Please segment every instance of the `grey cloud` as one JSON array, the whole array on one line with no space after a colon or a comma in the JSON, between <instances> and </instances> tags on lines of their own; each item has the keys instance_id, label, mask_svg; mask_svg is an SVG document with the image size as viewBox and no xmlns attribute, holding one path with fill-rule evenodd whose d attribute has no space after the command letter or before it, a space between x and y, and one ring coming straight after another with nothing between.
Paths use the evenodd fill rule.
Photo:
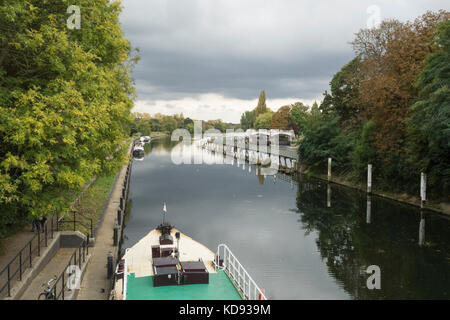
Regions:
<instances>
[{"instance_id":1,"label":"grey cloud","mask_svg":"<svg viewBox=\"0 0 450 320\"><path fill-rule=\"evenodd\" d=\"M258 96L260 90L265 89L271 98L280 98L292 96L299 96L309 99L316 97L328 83L332 75L338 70L335 66L342 65L351 59L351 55L343 52L330 55L318 53L310 57L301 57L289 60L273 58L269 61L254 59L222 56L199 59L193 55L152 51L148 56L139 66L134 74L137 80L138 90L142 99L170 99L199 94L212 93L218 93L228 97L243 99L252 99Z\"/></svg>"},{"instance_id":2,"label":"grey cloud","mask_svg":"<svg viewBox=\"0 0 450 320\"><path fill-rule=\"evenodd\" d=\"M126 37L131 40L132 45L141 48L141 60L133 73L137 86L138 100L170 100L210 93L220 94L228 98L255 99L263 88L269 99L297 97L304 99L313 99L318 97L327 89L332 75L354 56L349 42L360 28L365 28L368 17L367 8L374 4L372 0L354 1L247 0L243 1L223 0L125 0L123 15L121 19ZM413 19L427 10L449 9L448 1L396 1L380 0L376 3L380 8L381 18Z\"/></svg>"}]
</instances>

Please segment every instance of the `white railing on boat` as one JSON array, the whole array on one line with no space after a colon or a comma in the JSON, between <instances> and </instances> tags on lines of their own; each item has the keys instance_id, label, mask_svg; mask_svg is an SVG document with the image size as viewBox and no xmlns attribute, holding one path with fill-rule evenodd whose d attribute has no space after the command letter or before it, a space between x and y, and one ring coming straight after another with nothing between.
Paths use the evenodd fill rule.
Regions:
<instances>
[{"instance_id":1,"label":"white railing on boat","mask_svg":"<svg viewBox=\"0 0 450 320\"><path fill-rule=\"evenodd\" d=\"M123 278L124 276L123 285L123 292L122 299L125 300L126 300L127 296L127 286L128 270L128 266L126 254L129 250L129 248L128 247L125 251L124 260L124 273Z\"/></svg>"},{"instance_id":2,"label":"white railing on boat","mask_svg":"<svg viewBox=\"0 0 450 320\"><path fill-rule=\"evenodd\" d=\"M214 262L216 269L220 269L224 271L233 283L245 300L267 300L264 291L259 288L259 287L228 247L228 246L224 244L220 244L217 249L216 258Z\"/></svg>"}]
</instances>

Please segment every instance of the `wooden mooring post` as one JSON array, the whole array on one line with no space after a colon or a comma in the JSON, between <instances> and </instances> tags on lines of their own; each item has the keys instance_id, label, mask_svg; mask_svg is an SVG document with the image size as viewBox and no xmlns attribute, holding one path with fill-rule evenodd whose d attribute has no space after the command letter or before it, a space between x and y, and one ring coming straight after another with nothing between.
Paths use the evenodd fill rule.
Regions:
<instances>
[{"instance_id":1,"label":"wooden mooring post","mask_svg":"<svg viewBox=\"0 0 450 320\"><path fill-rule=\"evenodd\" d=\"M331 188L329 182L327 185L327 207L330 208L331 206Z\"/></svg>"},{"instance_id":2,"label":"wooden mooring post","mask_svg":"<svg viewBox=\"0 0 450 320\"><path fill-rule=\"evenodd\" d=\"M369 194L371 193L372 185L372 164L368 164L367 181L367 193Z\"/></svg>"},{"instance_id":3,"label":"wooden mooring post","mask_svg":"<svg viewBox=\"0 0 450 320\"><path fill-rule=\"evenodd\" d=\"M422 172L421 175L421 187L420 191L421 199L421 208L424 208L426 200L426 174Z\"/></svg>"},{"instance_id":4,"label":"wooden mooring post","mask_svg":"<svg viewBox=\"0 0 450 320\"><path fill-rule=\"evenodd\" d=\"M331 179L331 168L332 158L328 158L328 181L332 180Z\"/></svg>"}]
</instances>

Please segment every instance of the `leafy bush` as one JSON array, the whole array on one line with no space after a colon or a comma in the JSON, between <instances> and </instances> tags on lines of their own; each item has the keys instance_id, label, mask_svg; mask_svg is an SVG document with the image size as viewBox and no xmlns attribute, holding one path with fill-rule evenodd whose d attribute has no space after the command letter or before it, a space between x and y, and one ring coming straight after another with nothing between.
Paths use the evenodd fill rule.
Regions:
<instances>
[{"instance_id":1,"label":"leafy bush","mask_svg":"<svg viewBox=\"0 0 450 320\"><path fill-rule=\"evenodd\" d=\"M354 145L354 140L352 136L344 134L338 125L340 118L334 115L323 115L318 112L313 110L304 128L304 138L300 144L299 151L300 162L310 166L312 170L322 172L327 166L327 159L331 157L336 168L340 171L348 170L350 167L350 153Z\"/></svg>"}]
</instances>

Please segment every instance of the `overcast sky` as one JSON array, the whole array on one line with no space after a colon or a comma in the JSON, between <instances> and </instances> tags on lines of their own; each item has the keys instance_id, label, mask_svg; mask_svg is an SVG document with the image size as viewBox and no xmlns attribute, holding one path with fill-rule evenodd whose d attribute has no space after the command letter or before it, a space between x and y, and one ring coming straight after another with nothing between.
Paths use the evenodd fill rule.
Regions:
<instances>
[{"instance_id":1,"label":"overcast sky","mask_svg":"<svg viewBox=\"0 0 450 320\"><path fill-rule=\"evenodd\" d=\"M450 9L449 1L433 0L415 1L397 0L375 1L355 0L351 1L297 0L123 0L124 9L121 19L125 34L134 47L139 47L141 59L133 74L136 81L138 97L133 111L139 112L172 114L181 112L191 118L205 120L220 118L228 122L239 122L241 113L255 107L260 90L266 90L268 108L275 110L284 105L300 101L310 104L315 100L321 100L323 91L328 90L330 78L345 64L354 57L350 43L358 30L372 25L381 19L396 18L402 21L411 20L429 10Z\"/></svg>"}]
</instances>

